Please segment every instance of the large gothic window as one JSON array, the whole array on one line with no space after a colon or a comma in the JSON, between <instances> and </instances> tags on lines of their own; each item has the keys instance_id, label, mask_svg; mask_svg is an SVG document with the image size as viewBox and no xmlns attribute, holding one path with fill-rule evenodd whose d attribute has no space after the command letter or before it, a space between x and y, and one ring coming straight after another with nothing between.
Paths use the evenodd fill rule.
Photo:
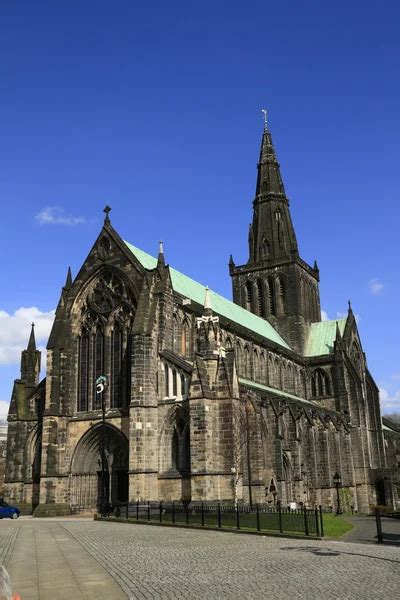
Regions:
<instances>
[{"instance_id":1,"label":"large gothic window","mask_svg":"<svg viewBox=\"0 0 400 600\"><path fill-rule=\"evenodd\" d=\"M83 303L81 333L78 339L78 387L77 410L81 412L100 409L102 398L96 393L95 381L99 375L106 375L109 380L109 389L102 393L106 407L119 408L126 403L130 393L130 381L131 331L135 309L128 295L125 285L119 275L114 271L107 269L102 274L91 286Z\"/></svg>"}]
</instances>

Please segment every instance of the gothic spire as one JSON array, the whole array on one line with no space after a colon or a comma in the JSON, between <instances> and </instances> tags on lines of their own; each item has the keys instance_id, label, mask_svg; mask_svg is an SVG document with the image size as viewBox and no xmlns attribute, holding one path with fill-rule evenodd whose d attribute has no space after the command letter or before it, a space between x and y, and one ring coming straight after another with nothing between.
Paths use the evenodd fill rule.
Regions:
<instances>
[{"instance_id":1,"label":"gothic spire","mask_svg":"<svg viewBox=\"0 0 400 600\"><path fill-rule=\"evenodd\" d=\"M263 132L258 167L258 174L256 192L256 196L263 194L274 194L285 197L285 191L280 172L280 166L277 160L271 134L269 130L266 127Z\"/></svg>"},{"instance_id":2,"label":"gothic spire","mask_svg":"<svg viewBox=\"0 0 400 600\"><path fill-rule=\"evenodd\" d=\"M249 264L265 261L271 262L282 259L290 260L298 255L297 242L289 210L289 206L280 172L280 168L276 156L271 134L265 120L261 144L256 189L256 195L253 204L253 220L249 232Z\"/></svg>"},{"instance_id":3,"label":"gothic spire","mask_svg":"<svg viewBox=\"0 0 400 600\"><path fill-rule=\"evenodd\" d=\"M71 269L69 266L68 268L66 280L64 287L67 290L69 290L72 284L72 276Z\"/></svg>"},{"instance_id":4,"label":"gothic spire","mask_svg":"<svg viewBox=\"0 0 400 600\"><path fill-rule=\"evenodd\" d=\"M31 324L31 331L28 343L27 350L30 351L36 351L36 346L34 330L35 325L33 321Z\"/></svg>"}]
</instances>

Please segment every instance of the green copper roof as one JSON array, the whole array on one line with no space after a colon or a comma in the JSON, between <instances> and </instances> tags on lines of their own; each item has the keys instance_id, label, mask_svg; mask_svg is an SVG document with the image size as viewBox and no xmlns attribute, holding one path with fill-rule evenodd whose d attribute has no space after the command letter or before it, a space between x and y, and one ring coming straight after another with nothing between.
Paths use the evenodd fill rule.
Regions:
<instances>
[{"instance_id":1,"label":"green copper roof","mask_svg":"<svg viewBox=\"0 0 400 600\"><path fill-rule=\"evenodd\" d=\"M322 321L317 323L313 323L311 326L307 343L304 355L309 357L314 356L319 356L333 353L334 342L336 337L336 327L338 323L340 334L343 335L347 319L338 319L340 320L326 321Z\"/></svg>"},{"instance_id":2,"label":"green copper roof","mask_svg":"<svg viewBox=\"0 0 400 600\"><path fill-rule=\"evenodd\" d=\"M382 424L382 427L383 431L388 431L392 433L396 433L396 434L400 435L400 432L395 429L388 426L384 424Z\"/></svg>"},{"instance_id":3,"label":"green copper roof","mask_svg":"<svg viewBox=\"0 0 400 600\"><path fill-rule=\"evenodd\" d=\"M290 349L286 342L279 335L269 322L246 310L216 293L210 290L212 308L215 313L227 318L248 329L288 349ZM171 267L170 268L170 274L174 291L184 296L201 305L204 305L205 293L205 286L195 281ZM150 270L155 268L157 264L157 259L125 241L124 242L143 267Z\"/></svg>"},{"instance_id":4,"label":"green copper roof","mask_svg":"<svg viewBox=\"0 0 400 600\"><path fill-rule=\"evenodd\" d=\"M242 378L239 378L239 383L243 384L250 387L273 393L276 395L284 397L290 399L298 401L311 405L315 406L314 403L305 399L283 391L261 384L257 383L253 381Z\"/></svg>"}]
</instances>

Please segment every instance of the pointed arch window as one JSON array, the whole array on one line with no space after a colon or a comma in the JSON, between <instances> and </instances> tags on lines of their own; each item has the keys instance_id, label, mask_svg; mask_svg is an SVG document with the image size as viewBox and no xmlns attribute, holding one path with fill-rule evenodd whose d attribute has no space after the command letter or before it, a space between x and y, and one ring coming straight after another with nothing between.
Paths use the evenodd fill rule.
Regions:
<instances>
[{"instance_id":1,"label":"pointed arch window","mask_svg":"<svg viewBox=\"0 0 400 600\"><path fill-rule=\"evenodd\" d=\"M78 375L78 411L88 411L88 399L89 367L89 336L87 331L83 331L79 341Z\"/></svg>"},{"instance_id":2,"label":"pointed arch window","mask_svg":"<svg viewBox=\"0 0 400 600\"><path fill-rule=\"evenodd\" d=\"M257 279L257 288L258 310L258 314L263 318L265 318L265 306L264 291L264 287L263 283L261 279Z\"/></svg>"},{"instance_id":3,"label":"pointed arch window","mask_svg":"<svg viewBox=\"0 0 400 600\"><path fill-rule=\"evenodd\" d=\"M246 309L249 311L253 310L252 309L253 299L253 295L252 284L249 280L248 282L246 282L245 290L246 294Z\"/></svg>"},{"instance_id":4,"label":"pointed arch window","mask_svg":"<svg viewBox=\"0 0 400 600\"><path fill-rule=\"evenodd\" d=\"M185 377L182 372L180 375L181 391L181 396L182 398L186 398L186 382Z\"/></svg>"},{"instance_id":5,"label":"pointed arch window","mask_svg":"<svg viewBox=\"0 0 400 600\"><path fill-rule=\"evenodd\" d=\"M177 373L175 369L173 369L172 377L173 391L172 395L175 397L177 396Z\"/></svg>"},{"instance_id":6,"label":"pointed arch window","mask_svg":"<svg viewBox=\"0 0 400 600\"><path fill-rule=\"evenodd\" d=\"M268 277L268 310L269 314L275 316L276 314L275 292L275 288L274 281L272 277Z\"/></svg>"},{"instance_id":7,"label":"pointed arch window","mask_svg":"<svg viewBox=\"0 0 400 600\"><path fill-rule=\"evenodd\" d=\"M269 258L271 253L270 248L270 244L268 240L264 237L262 242L261 249L261 258L267 259L268 258Z\"/></svg>"},{"instance_id":8,"label":"pointed arch window","mask_svg":"<svg viewBox=\"0 0 400 600\"><path fill-rule=\"evenodd\" d=\"M285 287L284 282L282 276L279 276L277 280L278 291L279 309L281 314L285 314Z\"/></svg>"},{"instance_id":9,"label":"pointed arch window","mask_svg":"<svg viewBox=\"0 0 400 600\"><path fill-rule=\"evenodd\" d=\"M311 380L311 393L313 397L315 397L331 395L331 388L330 381L329 377L327 373L321 369L316 369L313 374Z\"/></svg>"},{"instance_id":10,"label":"pointed arch window","mask_svg":"<svg viewBox=\"0 0 400 600\"><path fill-rule=\"evenodd\" d=\"M178 353L180 349L179 346L179 323L178 319L176 315L174 315L173 322L173 351L177 353Z\"/></svg>"},{"instance_id":11,"label":"pointed arch window","mask_svg":"<svg viewBox=\"0 0 400 600\"><path fill-rule=\"evenodd\" d=\"M167 364L164 364L164 395L167 399L169 396L169 368Z\"/></svg>"},{"instance_id":12,"label":"pointed arch window","mask_svg":"<svg viewBox=\"0 0 400 600\"><path fill-rule=\"evenodd\" d=\"M180 350L182 355L185 356L189 356L190 352L190 333L188 324L186 320L185 320L182 326L181 335L181 346Z\"/></svg>"},{"instance_id":13,"label":"pointed arch window","mask_svg":"<svg viewBox=\"0 0 400 600\"><path fill-rule=\"evenodd\" d=\"M246 345L244 348L244 375L245 377L249 377L250 375L250 354L249 347Z\"/></svg>"},{"instance_id":14,"label":"pointed arch window","mask_svg":"<svg viewBox=\"0 0 400 600\"><path fill-rule=\"evenodd\" d=\"M119 324L116 324L112 333L112 338L111 345L112 355L111 359L112 363L111 374L111 408L119 408L122 404L122 345L123 341L122 336L122 332Z\"/></svg>"}]
</instances>

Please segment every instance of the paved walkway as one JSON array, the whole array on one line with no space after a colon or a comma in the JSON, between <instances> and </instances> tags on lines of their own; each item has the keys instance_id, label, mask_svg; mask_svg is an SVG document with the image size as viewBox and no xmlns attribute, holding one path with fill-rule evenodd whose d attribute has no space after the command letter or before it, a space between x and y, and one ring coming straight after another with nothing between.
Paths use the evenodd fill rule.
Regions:
<instances>
[{"instance_id":1,"label":"paved walkway","mask_svg":"<svg viewBox=\"0 0 400 600\"><path fill-rule=\"evenodd\" d=\"M354 525L354 528L344 535L341 539L344 541L371 543L376 542L377 538L376 520L374 516L356 516L350 517L346 516L346 519ZM400 546L400 519L395 519L384 517L381 518L384 543L392 545Z\"/></svg>"},{"instance_id":2,"label":"paved walkway","mask_svg":"<svg viewBox=\"0 0 400 600\"><path fill-rule=\"evenodd\" d=\"M17 521L0 520L0 555L10 575L14 593L19 593L23 600L121 600L127 598L117 583L64 527L67 521L22 518ZM80 524L88 526L91 522L80 521Z\"/></svg>"},{"instance_id":3,"label":"paved walkway","mask_svg":"<svg viewBox=\"0 0 400 600\"><path fill-rule=\"evenodd\" d=\"M119 600L123 598L160 600L195 599L264 600L269 597L278 600L333 600L339 598L353 600L398 599L400 586L400 548L373 544L361 544L330 541L300 540L141 525L97 522L86 519L21 519L17 521L0 521L0 558L7 562L15 591L20 593L23 600L74 600L78 599Z\"/></svg>"}]
</instances>

